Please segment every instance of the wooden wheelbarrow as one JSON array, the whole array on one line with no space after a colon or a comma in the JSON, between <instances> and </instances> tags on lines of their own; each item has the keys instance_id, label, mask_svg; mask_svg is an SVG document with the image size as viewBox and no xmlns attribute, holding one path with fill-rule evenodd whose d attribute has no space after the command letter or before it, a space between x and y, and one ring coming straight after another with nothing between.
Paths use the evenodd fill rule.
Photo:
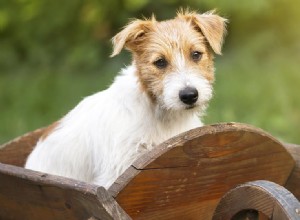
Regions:
<instances>
[{"instance_id":1,"label":"wooden wheelbarrow","mask_svg":"<svg viewBox=\"0 0 300 220\"><path fill-rule=\"evenodd\" d=\"M28 155L32 150L36 142L43 133L43 128L27 134L0 147L0 219L15 219L30 220L41 219L45 220L92 219L198 219L202 220L215 219L300 219L300 204L298 200L300 196L300 146L282 143L263 131L248 125L233 123L223 123L195 129L172 138L161 144L156 148L138 159L122 174L108 190L98 186L66 178L33 171L22 168Z\"/></svg>"}]
</instances>

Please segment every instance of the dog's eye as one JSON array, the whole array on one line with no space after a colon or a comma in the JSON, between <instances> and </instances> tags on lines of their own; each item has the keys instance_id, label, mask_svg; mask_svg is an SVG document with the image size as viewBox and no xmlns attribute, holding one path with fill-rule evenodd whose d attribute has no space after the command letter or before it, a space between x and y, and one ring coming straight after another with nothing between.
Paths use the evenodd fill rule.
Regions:
<instances>
[{"instance_id":1,"label":"dog's eye","mask_svg":"<svg viewBox=\"0 0 300 220\"><path fill-rule=\"evenodd\" d=\"M167 59L161 58L157 60L153 63L157 68L161 69L166 68L166 67L168 64L169 63L165 60Z\"/></svg>"},{"instance_id":2,"label":"dog's eye","mask_svg":"<svg viewBox=\"0 0 300 220\"><path fill-rule=\"evenodd\" d=\"M193 51L191 54L192 59L195 61L199 61L202 57L202 53L198 51Z\"/></svg>"}]
</instances>

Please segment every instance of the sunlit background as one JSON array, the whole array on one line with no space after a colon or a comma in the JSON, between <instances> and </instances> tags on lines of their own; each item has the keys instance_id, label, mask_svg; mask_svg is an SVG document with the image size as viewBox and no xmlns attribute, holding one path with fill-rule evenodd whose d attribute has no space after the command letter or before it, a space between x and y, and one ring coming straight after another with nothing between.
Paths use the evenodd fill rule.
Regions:
<instances>
[{"instance_id":1,"label":"sunlit background","mask_svg":"<svg viewBox=\"0 0 300 220\"><path fill-rule=\"evenodd\" d=\"M300 0L256 0L248 1L220 0L194 0L188 1L166 0L162 1L140 0L65 0L61 1L47 0L0 0L0 144L26 132L47 125L60 118L77 104L83 97L106 88L120 69L130 62L130 55L127 51L114 58L109 58L111 51L110 38L115 34L132 18L150 17L153 12L159 20L175 17L177 8L186 6L202 12L216 8L220 14L228 18L230 22L222 56L216 57L216 75L215 94L204 120L206 124L233 121L247 123L263 129L282 140L300 144Z\"/></svg>"}]
</instances>

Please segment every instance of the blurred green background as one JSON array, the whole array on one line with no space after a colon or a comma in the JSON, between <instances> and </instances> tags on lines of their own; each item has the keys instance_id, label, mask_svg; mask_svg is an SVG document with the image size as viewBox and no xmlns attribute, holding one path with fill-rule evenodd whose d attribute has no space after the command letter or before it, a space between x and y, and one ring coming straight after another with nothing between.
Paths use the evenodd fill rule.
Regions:
<instances>
[{"instance_id":1,"label":"blurred green background","mask_svg":"<svg viewBox=\"0 0 300 220\"><path fill-rule=\"evenodd\" d=\"M300 143L300 76L299 72L300 60L300 0L254 0L250 1L216 0L192 0L188 1L168 0L161 1L141 0L84 0L66 0L62 1L44 0L0 0L0 144L28 131L47 125L61 117L76 105L83 97L104 89L112 82L113 78L120 69L130 62L130 55L127 51L110 60L111 47L110 38L115 34L127 23L129 18L156 15L159 20L173 18L177 9L186 6L202 12L216 8L220 14L230 19L229 33L226 39L223 55L216 58L216 74L215 95L204 119L205 123L212 123L232 121L247 123L262 128L282 140L289 142Z\"/></svg>"}]
</instances>

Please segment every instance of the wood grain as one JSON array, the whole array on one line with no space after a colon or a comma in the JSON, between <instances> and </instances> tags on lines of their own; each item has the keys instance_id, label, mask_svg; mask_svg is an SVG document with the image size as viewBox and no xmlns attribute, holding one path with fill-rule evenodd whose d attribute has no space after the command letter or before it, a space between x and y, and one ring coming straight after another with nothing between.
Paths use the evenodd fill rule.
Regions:
<instances>
[{"instance_id":1,"label":"wood grain","mask_svg":"<svg viewBox=\"0 0 300 220\"><path fill-rule=\"evenodd\" d=\"M288 179L286 184L285 187L295 195L298 200L300 200L300 147L299 145L291 144L284 144L284 145L288 151L293 157L296 163L294 169L293 169L291 174Z\"/></svg>"},{"instance_id":2,"label":"wood grain","mask_svg":"<svg viewBox=\"0 0 300 220\"><path fill-rule=\"evenodd\" d=\"M261 130L247 125L235 123L225 123L198 128L170 139L141 157L122 175L118 179L110 188L109 192L128 213L135 219L210 219L214 210L220 199L228 190L244 182L261 179L270 180L282 185L286 183L286 187L299 198L300 170L300 155L298 145L285 145L286 149L273 137ZM43 215L50 216L39 219L80 219L90 216L106 216L118 219L130 218L107 193L104 189L61 177L53 176L6 165L0 163L0 219L21 219L38 219ZM42 128L14 140L0 147L0 162L19 166L23 166L27 157L39 139L48 128ZM78 211L74 211L73 207L79 207ZM105 205L107 202L114 205ZM92 204L96 204L95 208Z\"/></svg>"},{"instance_id":3,"label":"wood grain","mask_svg":"<svg viewBox=\"0 0 300 220\"><path fill-rule=\"evenodd\" d=\"M78 181L70 179L24 169L12 165L0 164L0 219L10 220L41 220L71 220L76 219L81 220L90 218L107 220L118 219L131 219L108 193L104 188Z\"/></svg>"},{"instance_id":4,"label":"wood grain","mask_svg":"<svg viewBox=\"0 0 300 220\"><path fill-rule=\"evenodd\" d=\"M255 181L253 182L245 183L231 190L224 195L217 207L213 216L212 220L237 219L241 219L240 216L236 218L240 212L240 211L244 212L244 210L256 210L263 213L264 217L259 219L286 220L295 220L300 219L300 215L297 211L300 207L299 201L287 190L283 187L276 184L272 182L266 181Z\"/></svg>"},{"instance_id":5,"label":"wood grain","mask_svg":"<svg viewBox=\"0 0 300 220\"><path fill-rule=\"evenodd\" d=\"M228 123L204 127L192 130L171 139L160 145L155 149L139 158L108 190L116 199L122 208L134 219L211 219L214 209L225 192L241 183L256 180L268 180L284 185L294 165L294 160L281 143L261 130L250 126L236 123Z\"/></svg>"}]
</instances>

